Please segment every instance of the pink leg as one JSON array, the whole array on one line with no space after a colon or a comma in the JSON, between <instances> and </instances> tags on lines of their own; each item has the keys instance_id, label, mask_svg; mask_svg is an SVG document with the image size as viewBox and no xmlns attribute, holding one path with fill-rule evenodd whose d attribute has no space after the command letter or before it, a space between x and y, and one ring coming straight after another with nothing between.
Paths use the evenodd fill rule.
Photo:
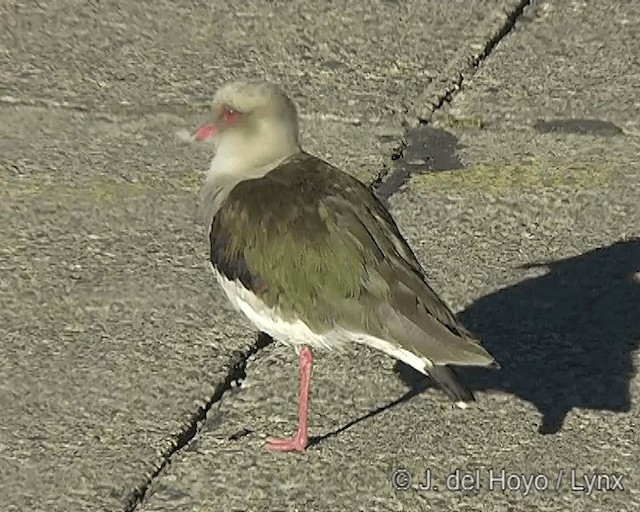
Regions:
<instances>
[{"instance_id":1,"label":"pink leg","mask_svg":"<svg viewBox=\"0 0 640 512\"><path fill-rule=\"evenodd\" d=\"M313 361L313 353L309 347L303 346L300 351L299 364L299 373L300 389L298 419L298 429L296 434L293 438L279 439L270 439L267 444L267 449L271 451L296 451L303 452L307 446L308 440L307 429L308 431L308 425L307 421L308 413L309 387Z\"/></svg>"}]
</instances>

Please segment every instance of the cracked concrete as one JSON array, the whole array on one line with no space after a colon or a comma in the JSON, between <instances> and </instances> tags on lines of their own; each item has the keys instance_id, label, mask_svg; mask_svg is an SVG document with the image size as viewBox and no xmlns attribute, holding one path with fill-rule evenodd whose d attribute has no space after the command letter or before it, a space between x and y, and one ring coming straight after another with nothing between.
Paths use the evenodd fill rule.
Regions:
<instances>
[{"instance_id":1,"label":"cracked concrete","mask_svg":"<svg viewBox=\"0 0 640 512\"><path fill-rule=\"evenodd\" d=\"M163 470L171 461L172 457L188 445L196 436L203 423L213 406L221 403L224 398L225 394L239 388L246 377L246 366L251 358L274 341L264 333L259 333L255 343L246 350L236 353L236 360L229 369L223 382L218 385L204 404L200 406L187 423L186 429L180 432L171 449L162 454L163 462L148 478L142 485L134 489L124 508L126 512L134 511L145 498L147 492L155 479L160 476ZM236 436L233 440L237 440L240 436Z\"/></svg>"},{"instance_id":2,"label":"cracked concrete","mask_svg":"<svg viewBox=\"0 0 640 512\"><path fill-rule=\"evenodd\" d=\"M533 306L543 319L510 326L501 316L521 314L511 306L542 294L554 280L519 289L518 281L542 275L516 269L536 256L550 259L585 254L574 266L587 269L575 290L609 290L582 262L601 261L613 270L633 260L633 236L638 236L638 182L631 171L637 160L633 77L639 69L624 56L638 54L630 38L617 43L604 36L615 30L631 33L638 15L633 6L508 1L422 4L380 1L365 7L338 1L323 9L313 4L247 2L242 11L216 2L160 2L144 7L115 2L26 4L11 0L0 6L0 52L8 57L0 67L0 216L3 226L0 332L5 348L0 356L0 485L8 491L4 510L386 510L475 509L480 498L488 510L559 510L581 508L581 497L569 491L523 497L507 493L395 492L389 477L401 467L413 471L501 467L536 474L571 465L585 472L595 466L625 474L625 493L593 495L589 508L633 511L637 505L637 438L630 422L638 407L624 393L637 394L638 380L619 371L634 355L630 332L619 329L609 335L622 354L610 367L610 389L620 397L603 395L583 378L580 369L606 382L590 360L563 348L557 363L543 354L547 330L567 344L577 336ZM510 364L500 376L468 375L480 398L476 408L460 414L439 394L383 356L361 349L350 355L319 354L312 384L313 447L302 457L275 456L261 450L265 436L286 433L294 426L296 359L286 348L258 341L227 306L207 275L205 247L191 210L208 151L177 142L174 131L195 126L206 112L209 95L222 80L248 76L279 80L293 93L303 114L303 140L308 149L370 183L387 200L439 290ZM592 398L572 389L563 402L575 406L555 436L536 437L537 413L550 413L543 395L561 397L568 384L552 369L559 364ZM554 62L555 70L573 70L585 45L609 53L606 59L590 53L585 89L599 99L590 105L573 88L553 81L545 62ZM607 322L619 323L637 302L635 288L622 286L606 295L620 305L609 309ZM540 339L532 345L544 355L513 358L504 339ZM549 367L551 388L529 389L537 359ZM605 325L583 320L585 344ZM537 84L537 104L512 94ZM599 77L615 77L616 88L595 91ZM245 371L250 377L240 390L232 385ZM583 134L608 137L606 144ZM569 120L562 105L574 106ZM606 249L591 257L594 246Z\"/></svg>"},{"instance_id":3,"label":"cracked concrete","mask_svg":"<svg viewBox=\"0 0 640 512\"><path fill-rule=\"evenodd\" d=\"M432 105L431 110L418 116L418 120L422 123L426 123L431 119L431 115L447 104L451 103L457 92L463 85L466 75L472 76L475 71L491 54L493 50L515 27L518 20L522 15L527 7L531 6L531 0L522 0L509 11L505 13L505 18L503 22L491 37L488 39L481 52L471 58L466 68L461 69L458 75L453 81L452 85L443 91L437 98L436 102Z\"/></svg>"},{"instance_id":4,"label":"cracked concrete","mask_svg":"<svg viewBox=\"0 0 640 512\"><path fill-rule=\"evenodd\" d=\"M464 83L465 75L472 76L475 71L491 54L496 45L514 29L518 19L530 4L532 0L521 0L512 10L507 13L504 22L483 47L482 52L472 58L466 68L459 73L451 86L447 88L437 96L428 113L424 113L415 118L408 121L410 127L405 138L413 138L419 128L414 126L416 121L421 125L427 125L433 114L451 102ZM417 166L409 161L409 165L400 165L392 172L385 168L373 182L374 188L378 196L387 205L390 197L409 181L411 173L411 166ZM455 153L448 143L443 145L442 135L447 136L446 132L437 135L435 131L423 130L416 138L421 142L413 141L406 142L403 140L399 146L393 150L392 160L396 162L405 157L405 150L416 144L421 144L439 153L434 160L441 160L442 155L455 159ZM426 161L420 159L419 166L423 167L427 165L430 170L444 170L457 167L455 161L435 168Z\"/></svg>"}]
</instances>

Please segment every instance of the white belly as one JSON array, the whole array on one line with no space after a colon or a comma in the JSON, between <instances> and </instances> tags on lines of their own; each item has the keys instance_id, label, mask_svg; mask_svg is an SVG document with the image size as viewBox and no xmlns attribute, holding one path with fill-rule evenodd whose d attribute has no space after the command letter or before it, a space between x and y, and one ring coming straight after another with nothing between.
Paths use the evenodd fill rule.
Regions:
<instances>
[{"instance_id":1,"label":"white belly","mask_svg":"<svg viewBox=\"0 0 640 512\"><path fill-rule=\"evenodd\" d=\"M297 347L304 345L320 348L338 349L346 343L357 343L366 345L400 360L426 375L432 365L431 361L399 347L383 339L363 333L352 332L344 329L334 329L321 335L313 331L302 320L288 321L283 319L276 309L271 308L239 282L230 281L213 267L213 273L232 305L244 314L257 329L268 334L275 340Z\"/></svg>"},{"instance_id":2,"label":"white belly","mask_svg":"<svg viewBox=\"0 0 640 512\"><path fill-rule=\"evenodd\" d=\"M268 334L274 339L293 346L308 345L313 347L334 348L347 340L334 339L331 333L323 335L313 332L302 320L288 321L284 320L277 310L268 306L259 298L239 282L229 280L214 268L213 271L216 278L232 305L244 314L251 323L259 330Z\"/></svg>"}]
</instances>

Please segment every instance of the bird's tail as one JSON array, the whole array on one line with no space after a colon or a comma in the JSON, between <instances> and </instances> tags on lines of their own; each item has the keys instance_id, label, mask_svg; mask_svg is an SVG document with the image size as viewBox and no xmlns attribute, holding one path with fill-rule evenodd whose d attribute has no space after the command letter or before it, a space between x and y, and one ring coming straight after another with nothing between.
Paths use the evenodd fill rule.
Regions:
<instances>
[{"instance_id":1,"label":"bird's tail","mask_svg":"<svg viewBox=\"0 0 640 512\"><path fill-rule=\"evenodd\" d=\"M451 367L442 365L435 365L427 370L429 375L458 406L464 408L468 402L475 402L475 397L471 391L459 378Z\"/></svg>"}]
</instances>

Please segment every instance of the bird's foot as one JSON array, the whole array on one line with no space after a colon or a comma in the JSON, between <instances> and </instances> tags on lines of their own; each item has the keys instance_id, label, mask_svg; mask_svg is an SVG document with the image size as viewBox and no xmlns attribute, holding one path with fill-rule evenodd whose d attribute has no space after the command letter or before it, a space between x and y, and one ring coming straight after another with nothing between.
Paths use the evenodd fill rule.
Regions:
<instances>
[{"instance_id":1,"label":"bird's foot","mask_svg":"<svg viewBox=\"0 0 640 512\"><path fill-rule=\"evenodd\" d=\"M297 435L292 438L273 439L269 439L265 448L270 451L285 452L295 451L304 452L308 443L307 437L302 435Z\"/></svg>"}]
</instances>

